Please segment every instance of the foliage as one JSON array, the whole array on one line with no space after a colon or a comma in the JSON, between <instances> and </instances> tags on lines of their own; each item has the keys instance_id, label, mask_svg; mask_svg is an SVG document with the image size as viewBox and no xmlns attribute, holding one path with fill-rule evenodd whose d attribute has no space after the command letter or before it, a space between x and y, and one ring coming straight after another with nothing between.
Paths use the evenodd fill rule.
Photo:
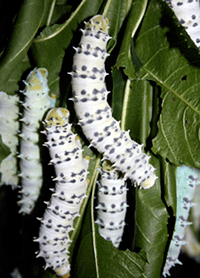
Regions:
<instances>
[{"instance_id":1,"label":"foliage","mask_svg":"<svg viewBox=\"0 0 200 278\"><path fill-rule=\"evenodd\" d=\"M80 1L60 0L24 0L13 22L13 28L4 46L0 59L0 89L12 95L24 88L21 82L30 70L37 66L47 68L50 91L57 95L57 106L67 107L71 113L71 120L84 145L84 153L90 156L88 197L83 204L80 218L76 219L75 230L71 236L73 242L70 249L72 269L71 277L89 277L160 278L173 226L169 228L170 233L168 237L168 207L172 208L174 215L176 204L176 188L175 179L176 165L182 164L200 168L199 120L200 106L198 93L200 88L199 52L182 27L177 22L167 5L160 0L84 0ZM109 57L106 62L107 71L111 74L106 78L107 88L113 92L109 100L113 109L113 116L120 121L122 128L130 131L132 139L145 145L145 151L150 153L152 163L156 169L157 180L155 186L147 190L138 190L129 185L128 198L129 206L123 243L119 250L100 237L95 223L94 200L96 183L100 158L94 149L88 149L88 143L77 125L72 103L69 99L71 95L70 76L66 73L71 71L72 61L74 51L72 46L77 46L81 35L79 30L83 25L83 21L98 13L107 16L110 22L109 32L112 37L108 44ZM1 208L7 210L9 202L9 210L3 217L3 223L7 223L6 217L11 217L16 225L4 224L1 236L6 237L5 241L11 242L5 232L11 228L16 242L7 248L10 258L5 264L5 259L1 256L0 272L3 278L17 266L24 277L56 277L51 269L43 270L44 259L36 259L34 252L38 249L37 244L32 242L32 237L38 235L39 223L35 217L42 217L45 207L42 201L51 198L48 188L52 186L47 176L40 197L32 214L24 217L17 215L16 208L17 193L5 187L1 188ZM1 160L8 156L8 150L0 143ZM49 175L48 166L44 165L45 173ZM47 161L44 151L43 164Z\"/></svg>"}]
</instances>

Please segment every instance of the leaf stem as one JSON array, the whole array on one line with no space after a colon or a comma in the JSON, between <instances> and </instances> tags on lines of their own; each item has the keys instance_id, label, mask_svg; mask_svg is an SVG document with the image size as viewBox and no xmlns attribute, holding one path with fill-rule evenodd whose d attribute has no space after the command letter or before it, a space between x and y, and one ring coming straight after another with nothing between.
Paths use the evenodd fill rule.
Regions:
<instances>
[{"instance_id":1,"label":"leaf stem","mask_svg":"<svg viewBox=\"0 0 200 278\"><path fill-rule=\"evenodd\" d=\"M47 27L50 26L51 21L55 6L56 0L53 0L51 6L49 14L47 21L46 27L47 25Z\"/></svg>"},{"instance_id":2,"label":"leaf stem","mask_svg":"<svg viewBox=\"0 0 200 278\"><path fill-rule=\"evenodd\" d=\"M123 105L122 111L121 122L121 129L123 129L124 131L125 127L126 120L127 114L127 108L129 97L130 87L130 83L131 83L130 79L127 79L126 85L125 87L125 91Z\"/></svg>"},{"instance_id":3,"label":"leaf stem","mask_svg":"<svg viewBox=\"0 0 200 278\"><path fill-rule=\"evenodd\" d=\"M94 257L95 261L96 273L96 278L100 278L98 268L97 251L96 244L95 229L94 212L94 200L95 196L96 182L99 174L98 170L97 170L99 166L101 161L100 156L97 160L95 165L93 179L91 180L91 184L94 184L92 191L91 198L91 220L93 244Z\"/></svg>"}]
</instances>

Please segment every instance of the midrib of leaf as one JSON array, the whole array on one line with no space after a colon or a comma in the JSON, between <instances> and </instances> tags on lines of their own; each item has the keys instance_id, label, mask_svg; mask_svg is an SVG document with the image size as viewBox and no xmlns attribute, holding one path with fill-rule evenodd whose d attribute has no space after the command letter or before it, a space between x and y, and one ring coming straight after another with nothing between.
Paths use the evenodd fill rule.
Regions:
<instances>
[{"instance_id":1,"label":"midrib of leaf","mask_svg":"<svg viewBox=\"0 0 200 278\"><path fill-rule=\"evenodd\" d=\"M49 12L49 16L48 17L46 26L49 26L50 25L54 10L55 6L56 0L54 0L51 5L51 8Z\"/></svg>"},{"instance_id":2,"label":"midrib of leaf","mask_svg":"<svg viewBox=\"0 0 200 278\"><path fill-rule=\"evenodd\" d=\"M91 195L91 224L92 228L93 248L95 262L96 274L97 276L95 277L99 278L100 277L99 274L98 259L97 248L95 232L95 228L94 211L94 204L95 190L96 186L94 186L93 187ZM91 184L94 185L95 185L97 180L98 176L99 173L97 169L99 168L101 160L101 158L99 157L96 162L95 167L91 181Z\"/></svg>"},{"instance_id":3,"label":"midrib of leaf","mask_svg":"<svg viewBox=\"0 0 200 278\"><path fill-rule=\"evenodd\" d=\"M95 168L94 166L92 177L90 181L89 185L87 189L87 196L89 197L92 190L92 203L91 208L95 207L94 206L94 195L93 195L95 191L95 186L92 185L95 184L98 176L98 170L97 170L99 166L100 162L100 158L99 157L96 161ZM74 231L71 236L71 240L73 240L75 236L77 229L78 231L78 227L83 218L79 217L76 222L74 226ZM81 206L80 212L79 212L80 214L85 211L86 206L89 200L89 198L86 198L83 202ZM94 224L94 217L91 211L92 219L92 224ZM93 228L93 225L92 226Z\"/></svg>"},{"instance_id":4,"label":"midrib of leaf","mask_svg":"<svg viewBox=\"0 0 200 278\"><path fill-rule=\"evenodd\" d=\"M60 25L55 25L53 26L57 26L56 31L55 31L49 35L48 36L34 39L35 44L36 43L45 41L50 39L54 37L64 30L66 26L70 23L77 14L82 7L87 1L88 0L83 0L77 8L72 14L68 20L66 20L64 24Z\"/></svg>"},{"instance_id":5,"label":"midrib of leaf","mask_svg":"<svg viewBox=\"0 0 200 278\"><path fill-rule=\"evenodd\" d=\"M121 124L121 128L124 129L125 127L127 112L128 101L130 93L130 84L131 82L128 78L127 80L125 90L123 105L122 110Z\"/></svg>"}]
</instances>

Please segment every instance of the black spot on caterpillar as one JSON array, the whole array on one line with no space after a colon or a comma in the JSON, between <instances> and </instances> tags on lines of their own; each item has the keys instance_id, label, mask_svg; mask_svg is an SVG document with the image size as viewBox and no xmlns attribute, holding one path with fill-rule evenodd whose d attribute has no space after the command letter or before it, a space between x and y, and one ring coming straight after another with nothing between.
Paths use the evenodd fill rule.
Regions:
<instances>
[{"instance_id":1,"label":"black spot on caterpillar","mask_svg":"<svg viewBox=\"0 0 200 278\"><path fill-rule=\"evenodd\" d=\"M39 141L39 130L40 124L45 113L49 108L54 107L55 103L55 98L48 96L49 90L47 83L47 77L48 73L45 68L34 69L34 70L30 72L25 82L25 90L20 92L24 93L25 98L24 102L20 102L24 109L23 118L19 119L22 123L22 129L20 135L20 153L18 156L20 159L20 168L21 186L22 188L20 192L22 195L22 199L18 202L21 207L19 212L23 214L30 214L32 210L39 195L43 180L42 177L42 166L40 160L40 151L38 143Z\"/></svg>"},{"instance_id":2,"label":"black spot on caterpillar","mask_svg":"<svg viewBox=\"0 0 200 278\"><path fill-rule=\"evenodd\" d=\"M92 18L85 25L85 29L81 30L83 34L79 46L75 48L76 52L73 64L73 71L71 72L72 80L73 98L75 110L84 133L90 142L90 146L95 147L99 152L103 154L103 158L113 162L116 169L125 173L125 178L130 178L134 184L138 184L142 188L148 188L154 185L156 177L154 173L154 167L148 163L149 157L141 151L142 146L131 139L128 131L121 130L119 123L112 116L111 109L107 101L108 92L105 85L104 79L107 74L105 70L105 60L108 55L106 51L106 47L107 41L111 38L108 34L108 20L100 14Z\"/></svg>"},{"instance_id":3,"label":"black spot on caterpillar","mask_svg":"<svg viewBox=\"0 0 200 278\"><path fill-rule=\"evenodd\" d=\"M69 255L68 248L71 242L69 235L70 231L74 230L73 225L73 220L79 215L79 211L83 200L86 196L87 182L86 178L88 173L87 170L89 162L89 157L83 158L82 155L82 151L80 141L76 135L71 132L71 126L68 122L69 113L67 109L61 108L55 108L49 111L45 119L47 140L45 144L49 149L51 161L55 168L56 178L54 179L56 182L55 190L44 214L40 228L39 234L39 238L34 241L39 241L39 253L37 257L43 257L46 262L46 268L51 266L58 275L62 276L70 272Z\"/></svg>"},{"instance_id":4,"label":"black spot on caterpillar","mask_svg":"<svg viewBox=\"0 0 200 278\"><path fill-rule=\"evenodd\" d=\"M126 207L127 209L126 195L127 189L125 179L121 177L119 177L119 173L115 170L109 167L109 165L104 165L100 170L100 179L98 183L98 189L97 198L98 206L96 207L97 211L97 218L96 222L99 226L99 232L101 236L107 240L112 242L115 247L118 248L122 238L125 223Z\"/></svg>"}]
</instances>

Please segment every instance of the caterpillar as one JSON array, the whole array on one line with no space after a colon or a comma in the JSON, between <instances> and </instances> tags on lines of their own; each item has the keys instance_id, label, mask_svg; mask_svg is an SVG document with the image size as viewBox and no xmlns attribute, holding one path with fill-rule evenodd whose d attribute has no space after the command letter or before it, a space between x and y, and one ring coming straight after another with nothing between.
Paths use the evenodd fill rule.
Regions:
<instances>
[{"instance_id":1,"label":"caterpillar","mask_svg":"<svg viewBox=\"0 0 200 278\"><path fill-rule=\"evenodd\" d=\"M181 0L183 1L178 0L174 0L168 1L170 0L163 0L168 3L169 7L172 8L180 23L186 30L189 35L198 48L200 49L200 11L199 0Z\"/></svg>"},{"instance_id":2,"label":"caterpillar","mask_svg":"<svg viewBox=\"0 0 200 278\"><path fill-rule=\"evenodd\" d=\"M0 92L0 123L1 121L0 129L0 133L2 140L2 142L10 148L10 154L2 161L0 166L1 180L0 185L6 184L11 185L13 189L17 187L18 183L17 168L17 160L16 155L18 143L18 136L17 136L19 128L18 115L19 117L19 99L18 95L8 95L4 92Z\"/></svg>"},{"instance_id":3,"label":"caterpillar","mask_svg":"<svg viewBox=\"0 0 200 278\"><path fill-rule=\"evenodd\" d=\"M193 258L198 264L200 261L200 244L199 240L200 224L200 185L199 183L195 190L194 195L193 201L195 204L196 205L192 207L190 215L190 221L192 222L192 226L188 226L186 229L185 234L185 240L187 243L188 244L184 245L182 251L187 254L190 258Z\"/></svg>"},{"instance_id":4,"label":"caterpillar","mask_svg":"<svg viewBox=\"0 0 200 278\"><path fill-rule=\"evenodd\" d=\"M168 252L166 261L163 272L164 277L171 274L169 272L170 268L176 264L182 264L178 259L179 254L182 246L185 244L185 240L184 236L186 227L192 223L187 222L189 214L190 209L193 205L192 201L196 185L200 183L199 180L199 172L197 169L193 168L183 165L181 165L177 170L176 176L177 196L177 215L176 219L175 228Z\"/></svg>"},{"instance_id":5,"label":"caterpillar","mask_svg":"<svg viewBox=\"0 0 200 278\"><path fill-rule=\"evenodd\" d=\"M96 222L99 226L99 234L107 240L112 242L115 247L118 248L122 238L125 222L125 218L127 205L126 200L126 194L127 190L126 183L124 178L119 176L119 173L114 169L105 164L100 170L100 181L96 184L98 184L98 189L97 198L98 206L96 207L97 211L97 218Z\"/></svg>"},{"instance_id":6,"label":"caterpillar","mask_svg":"<svg viewBox=\"0 0 200 278\"><path fill-rule=\"evenodd\" d=\"M103 160L107 160L111 161L116 169L125 173L125 178L130 178L134 184L138 184L142 188L148 188L154 185L156 177L154 173L154 167L148 163L150 157L142 152L142 146L130 139L129 131L122 131L119 124L112 116L112 112L107 100L108 92L104 80L107 74L105 70L105 60L108 55L106 51L106 44L111 37L108 34L108 19L101 15L97 15L91 18L89 22L85 23L85 29L81 30L83 34L79 46L74 48L76 52L74 56L72 72L68 74L72 75L72 86L74 107L80 124L85 135L90 142L90 146L96 148L99 152L103 154Z\"/></svg>"},{"instance_id":7,"label":"caterpillar","mask_svg":"<svg viewBox=\"0 0 200 278\"><path fill-rule=\"evenodd\" d=\"M20 153L18 156L20 159L20 172L19 176L21 179L21 186L22 188L20 192L22 194L22 198L17 202L21 207L18 213L26 214L30 214L32 210L39 195L43 180L42 179L42 166L40 160L39 135L39 130L42 118L47 110L55 105L55 98L53 98L48 95L49 89L47 83L47 79L48 71L44 68L35 69L31 71L24 82L26 86L24 91L21 91L25 97L25 100L20 102L24 109L23 117L19 120L22 122L22 129L20 134L19 132L20 140Z\"/></svg>"},{"instance_id":8,"label":"caterpillar","mask_svg":"<svg viewBox=\"0 0 200 278\"><path fill-rule=\"evenodd\" d=\"M39 253L36 257L43 257L46 262L46 267L52 267L57 274L61 276L70 273L69 253L68 248L71 242L69 232L73 230L73 220L79 215L79 211L83 200L86 196L87 182L86 178L88 173L89 157L83 158L82 155L83 150L82 150L79 138L71 132L71 124L68 123L69 111L64 108L54 108L49 111L45 119L45 132L47 137L47 141L45 144L49 149L51 159L50 163L54 164L56 176L55 181L56 181L55 190L48 205L41 222L39 233L39 238L34 241L39 242Z\"/></svg>"}]
</instances>

